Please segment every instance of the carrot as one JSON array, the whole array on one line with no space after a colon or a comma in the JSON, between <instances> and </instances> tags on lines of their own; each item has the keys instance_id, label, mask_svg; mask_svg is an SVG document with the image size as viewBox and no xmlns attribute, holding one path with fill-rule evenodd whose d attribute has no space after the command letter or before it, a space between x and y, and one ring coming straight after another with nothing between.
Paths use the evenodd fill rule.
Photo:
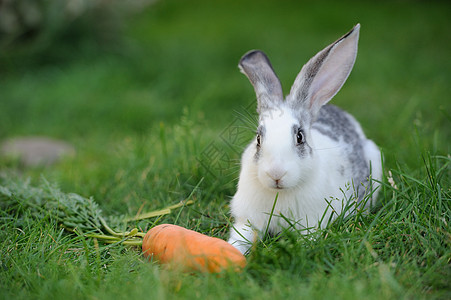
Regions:
<instances>
[{"instance_id":1,"label":"carrot","mask_svg":"<svg viewBox=\"0 0 451 300\"><path fill-rule=\"evenodd\" d=\"M234 247L225 241L218 238L210 237L202 234L176 225L168 224L161 224L149 230L146 234L143 240L142 249L144 256L150 259L155 258L160 262L185 271L199 271L204 272L217 273L227 269L232 269L239 272L246 264L246 258Z\"/></svg>"}]
</instances>

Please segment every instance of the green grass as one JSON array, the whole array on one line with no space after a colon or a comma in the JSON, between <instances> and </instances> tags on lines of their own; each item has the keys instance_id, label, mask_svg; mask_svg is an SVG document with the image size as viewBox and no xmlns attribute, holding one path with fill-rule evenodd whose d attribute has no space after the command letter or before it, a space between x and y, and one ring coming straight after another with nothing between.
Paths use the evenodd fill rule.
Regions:
<instances>
[{"instance_id":1,"label":"green grass","mask_svg":"<svg viewBox=\"0 0 451 300\"><path fill-rule=\"evenodd\" d=\"M86 298L227 299L300 299L449 299L451 295L450 175L451 105L450 98L451 6L445 2L381 2L349 1L261 2L217 1L161 1L128 18L123 30L111 44L98 46L90 39L71 43L67 40L56 41L57 49L72 49L43 60L19 44L0 53L0 139L26 135L45 135L70 141L77 150L77 155L51 167L27 169L15 161L0 158L0 179L0 186L30 178L31 186L41 187L42 176L65 192L94 198L106 216L113 217L158 209L192 196L195 204L161 218L158 222L174 223L210 235L226 239L230 224L228 201L235 191L240 151L253 130L240 133L238 142L230 147L220 138L249 125L237 117L253 110L254 93L246 78L238 72L237 63L242 54L253 48L260 48L268 54L287 92L302 64L318 51L360 22L362 26L357 63L348 81L332 102L350 112L361 122L367 135L382 148L385 159L384 179L378 204L371 214L352 216L333 223L327 229L306 237L295 231L261 241L248 258L248 266L242 273L219 276L200 274L179 274L144 260L138 248L98 243L63 231L55 217L49 214L37 218L27 211L2 207L0 218L0 299L82 299ZM215 160L205 154L213 144L227 161ZM133 224L145 231L154 223L154 219Z\"/></svg>"}]
</instances>

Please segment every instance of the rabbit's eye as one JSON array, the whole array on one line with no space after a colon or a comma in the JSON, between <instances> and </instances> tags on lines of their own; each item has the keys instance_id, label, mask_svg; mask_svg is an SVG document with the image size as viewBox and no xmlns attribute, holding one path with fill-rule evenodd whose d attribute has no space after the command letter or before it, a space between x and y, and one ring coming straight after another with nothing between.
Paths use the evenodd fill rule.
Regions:
<instances>
[{"instance_id":1,"label":"rabbit's eye","mask_svg":"<svg viewBox=\"0 0 451 300\"><path fill-rule=\"evenodd\" d=\"M257 134L257 146L260 146L261 144L261 135L259 134Z\"/></svg>"},{"instance_id":2,"label":"rabbit's eye","mask_svg":"<svg viewBox=\"0 0 451 300\"><path fill-rule=\"evenodd\" d=\"M301 129L299 129L296 136L296 140L298 145L304 143L304 137L303 133Z\"/></svg>"}]
</instances>

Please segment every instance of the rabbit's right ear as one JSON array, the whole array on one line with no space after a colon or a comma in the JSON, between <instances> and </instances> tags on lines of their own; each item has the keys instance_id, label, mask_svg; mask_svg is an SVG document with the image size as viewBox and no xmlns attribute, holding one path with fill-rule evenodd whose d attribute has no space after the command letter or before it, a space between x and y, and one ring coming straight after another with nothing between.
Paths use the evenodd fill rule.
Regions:
<instances>
[{"instance_id":1,"label":"rabbit's right ear","mask_svg":"<svg viewBox=\"0 0 451 300\"><path fill-rule=\"evenodd\" d=\"M262 51L256 50L252 50L245 54L241 59L239 63L239 67L242 73L246 75L252 84L255 90L257 96L258 106L257 110L259 114L264 110L271 108L278 103L283 101L283 93L281 84L272 67L268 58Z\"/></svg>"},{"instance_id":2,"label":"rabbit's right ear","mask_svg":"<svg viewBox=\"0 0 451 300\"><path fill-rule=\"evenodd\" d=\"M286 99L294 106L309 111L311 115L312 121L315 119L321 107L329 101L340 89L349 75L353 67L356 58L360 26L358 23L351 31L321 51L317 54L305 64L296 78L289 95Z\"/></svg>"}]
</instances>

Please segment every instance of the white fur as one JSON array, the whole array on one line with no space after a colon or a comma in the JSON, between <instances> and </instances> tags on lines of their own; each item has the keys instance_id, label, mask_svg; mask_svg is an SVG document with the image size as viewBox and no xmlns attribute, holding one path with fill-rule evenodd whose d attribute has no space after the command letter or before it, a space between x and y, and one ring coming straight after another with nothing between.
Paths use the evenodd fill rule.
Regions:
<instances>
[{"instance_id":1,"label":"white fur","mask_svg":"<svg viewBox=\"0 0 451 300\"><path fill-rule=\"evenodd\" d=\"M311 130L311 139L310 143L314 149L314 155L301 160L291 149L293 143L282 132L289 132L294 118L288 117L288 111L282 117L267 121L273 137L265 136L268 143L263 146L262 160L257 165L254 161L256 142L251 143L243 153L241 171L237 191L231 202L231 212L235 219L234 229L228 241L243 253L247 251L252 243L257 239L257 234L262 233L266 229L277 193L278 195L276 204L269 228L269 232L278 233L289 225L279 216L284 215L300 229L305 228L305 233L318 227L320 219L325 216L321 226L325 226L332 212L341 212L344 204L343 199L350 199L355 191L351 188L345 190L346 186L352 185L336 168L337 161L342 160L341 145L315 130ZM286 174L281 179L283 189L274 189L274 181L271 177L271 170ZM324 199L329 199L333 208L328 208L329 204ZM274 154L279 160L273 159Z\"/></svg>"},{"instance_id":2,"label":"white fur","mask_svg":"<svg viewBox=\"0 0 451 300\"><path fill-rule=\"evenodd\" d=\"M356 196L352 180L354 175L344 155L348 146L343 139L336 140L311 127L321 108L341 87L352 69L356 56L359 24L349 34L320 52L305 65L296 79L289 96L283 102L280 83L274 73L266 56L261 52L250 52L244 56L240 62L240 69L248 76L257 93L260 117L259 124L264 130L259 148L256 139L247 147L243 154L238 189L231 202L231 212L235 222L228 241L243 253L247 252L254 241L268 229L271 233L278 233L290 225L284 220L288 219L297 229L305 229L305 233L325 225L332 213L339 214L346 205L346 201ZM380 153L376 145L366 138L359 124L352 116L345 114L346 118L351 122L363 146L366 163L371 164L373 179L380 179L382 174ZM299 126L305 130L306 144L308 148L305 153L299 153L293 128ZM302 89L307 89L308 98L301 101ZM311 74L311 70L316 70L312 80L308 80L305 74ZM305 124L300 124L300 115L305 117L301 120ZM378 194L374 193L373 198Z\"/></svg>"}]
</instances>

